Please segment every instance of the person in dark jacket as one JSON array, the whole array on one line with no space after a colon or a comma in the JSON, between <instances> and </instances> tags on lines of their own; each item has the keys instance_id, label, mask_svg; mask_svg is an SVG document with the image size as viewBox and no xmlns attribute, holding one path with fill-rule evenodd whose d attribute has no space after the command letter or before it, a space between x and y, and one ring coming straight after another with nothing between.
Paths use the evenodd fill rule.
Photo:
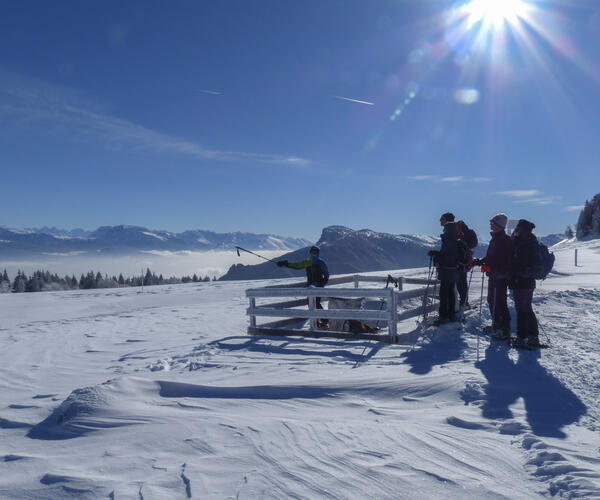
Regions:
<instances>
[{"instance_id":1,"label":"person in dark jacket","mask_svg":"<svg viewBox=\"0 0 600 500\"><path fill-rule=\"evenodd\" d=\"M508 222L508 216L500 212L490 220L491 238L486 255L483 259L476 259L472 262L476 265L483 265L489 268L489 275L487 301L492 317L492 326L484 329L499 339L508 338L510 334L510 315L507 303L508 284L511 277L511 272L513 257L513 240L505 233L505 228Z\"/></svg>"},{"instance_id":2,"label":"person in dark jacket","mask_svg":"<svg viewBox=\"0 0 600 500\"><path fill-rule=\"evenodd\" d=\"M524 219L520 219L513 233L514 250L512 264L512 275L510 287L513 291L513 295L517 316L517 341L525 345L535 346L539 345L539 335L537 319L532 307L533 294L536 284L532 271L536 261L537 238L531 231L536 227L533 223Z\"/></svg>"},{"instance_id":3,"label":"person in dark jacket","mask_svg":"<svg viewBox=\"0 0 600 500\"><path fill-rule=\"evenodd\" d=\"M277 264L280 267L286 267L294 269L305 269L307 277L307 287L324 287L327 283L329 279L329 273L327 265L323 260L319 258L320 249L316 246L312 246L309 251L309 257L304 260L296 262L289 262L286 260L278 261ZM328 324L328 320L319 320L317 324L320 328L327 328ZM316 297L316 308L323 309L321 302L321 297Z\"/></svg>"},{"instance_id":4,"label":"person in dark jacket","mask_svg":"<svg viewBox=\"0 0 600 500\"><path fill-rule=\"evenodd\" d=\"M455 289L458 278L458 257L457 230L453 214L448 212L442 215L440 219L440 223L444 228L441 237L441 246L440 250L433 250L429 251L429 255L434 258L435 263L440 281L440 294L439 317L436 323L438 325L455 321L456 303Z\"/></svg>"},{"instance_id":5,"label":"person in dark jacket","mask_svg":"<svg viewBox=\"0 0 600 500\"><path fill-rule=\"evenodd\" d=\"M457 223L457 240L462 240L463 250L462 260L459 258L458 271L457 289L459 296L459 307L462 312L465 309L469 308L468 296L469 292L468 273L472 268L473 254L472 247L469 246L469 242L465 237L467 232L472 231L463 220L459 220Z\"/></svg>"}]
</instances>

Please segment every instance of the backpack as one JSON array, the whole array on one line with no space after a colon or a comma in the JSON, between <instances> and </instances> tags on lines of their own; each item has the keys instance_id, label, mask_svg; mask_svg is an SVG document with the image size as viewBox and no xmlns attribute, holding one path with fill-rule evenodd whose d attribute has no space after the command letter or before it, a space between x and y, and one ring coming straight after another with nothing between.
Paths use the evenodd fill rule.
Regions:
<instances>
[{"instance_id":1,"label":"backpack","mask_svg":"<svg viewBox=\"0 0 600 500\"><path fill-rule=\"evenodd\" d=\"M466 241L462 239L457 239L457 252L458 250L457 259L457 263L458 267L464 269L468 268L471 264L473 256L473 252L469 247Z\"/></svg>"},{"instance_id":2,"label":"backpack","mask_svg":"<svg viewBox=\"0 0 600 500\"><path fill-rule=\"evenodd\" d=\"M473 250L478 244L476 233L465 224L464 221L459 221L456 225L458 230L456 231L458 255L457 261L459 268L468 268L471 264L473 256Z\"/></svg>"},{"instance_id":3,"label":"backpack","mask_svg":"<svg viewBox=\"0 0 600 500\"><path fill-rule=\"evenodd\" d=\"M461 239L465 241L468 246L468 248L473 249L478 246L478 239L476 234L474 230L469 228L464 221L459 221L457 224L457 239Z\"/></svg>"},{"instance_id":4,"label":"backpack","mask_svg":"<svg viewBox=\"0 0 600 500\"><path fill-rule=\"evenodd\" d=\"M555 261L555 257L553 253L549 251L547 246L536 240L535 262L532 268L532 277L537 280L541 280L545 279L552 269Z\"/></svg>"}]
</instances>

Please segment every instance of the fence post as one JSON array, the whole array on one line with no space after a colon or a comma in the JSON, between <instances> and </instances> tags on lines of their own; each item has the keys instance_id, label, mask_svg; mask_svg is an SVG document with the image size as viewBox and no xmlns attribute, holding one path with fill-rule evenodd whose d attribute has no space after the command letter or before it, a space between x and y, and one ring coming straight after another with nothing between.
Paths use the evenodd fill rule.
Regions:
<instances>
[{"instance_id":1,"label":"fence post","mask_svg":"<svg viewBox=\"0 0 600 500\"><path fill-rule=\"evenodd\" d=\"M398 286L398 290L401 291L403 290L403 283L404 279L403 277L399 277L397 280Z\"/></svg>"},{"instance_id":2,"label":"fence post","mask_svg":"<svg viewBox=\"0 0 600 500\"><path fill-rule=\"evenodd\" d=\"M355 275L353 276L354 288L358 288L359 286L359 276L357 275Z\"/></svg>"},{"instance_id":3,"label":"fence post","mask_svg":"<svg viewBox=\"0 0 600 500\"><path fill-rule=\"evenodd\" d=\"M316 309L316 297L314 296L310 296L309 295L308 300L309 311L314 312ZM317 320L316 318L311 316L309 319L310 329L312 330L316 330Z\"/></svg>"},{"instance_id":4,"label":"fence post","mask_svg":"<svg viewBox=\"0 0 600 500\"><path fill-rule=\"evenodd\" d=\"M391 343L394 344L396 343L397 331L397 306L396 295L393 287L388 289L388 308L387 306L389 316L388 325L389 334Z\"/></svg>"},{"instance_id":5,"label":"fence post","mask_svg":"<svg viewBox=\"0 0 600 500\"><path fill-rule=\"evenodd\" d=\"M575 267L579 266L578 265L578 249L575 249L574 254Z\"/></svg>"},{"instance_id":6,"label":"fence post","mask_svg":"<svg viewBox=\"0 0 600 500\"><path fill-rule=\"evenodd\" d=\"M253 314L251 314L249 320L250 318L250 327L255 328L256 326L256 316ZM256 301L255 297L250 297L249 300L249 305L252 310L256 307Z\"/></svg>"}]
</instances>

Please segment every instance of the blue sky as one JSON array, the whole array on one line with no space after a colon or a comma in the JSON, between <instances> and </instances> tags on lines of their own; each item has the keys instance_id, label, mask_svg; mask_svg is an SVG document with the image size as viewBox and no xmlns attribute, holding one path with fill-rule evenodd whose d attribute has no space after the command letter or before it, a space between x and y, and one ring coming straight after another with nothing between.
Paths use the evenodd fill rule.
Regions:
<instances>
[{"instance_id":1,"label":"blue sky","mask_svg":"<svg viewBox=\"0 0 600 500\"><path fill-rule=\"evenodd\" d=\"M3 3L0 18L0 161L4 208L0 224L22 226L94 227L125 223L177 231L198 228L220 231L266 232L317 239L323 226L338 224L387 232L438 234L440 213L450 210L481 232L487 231L489 218L499 211L536 222L538 234L562 231L578 217L578 207L600 190L600 5L594 0L444 2L440 0L277 0L45 2L24 0Z\"/></svg>"}]
</instances>

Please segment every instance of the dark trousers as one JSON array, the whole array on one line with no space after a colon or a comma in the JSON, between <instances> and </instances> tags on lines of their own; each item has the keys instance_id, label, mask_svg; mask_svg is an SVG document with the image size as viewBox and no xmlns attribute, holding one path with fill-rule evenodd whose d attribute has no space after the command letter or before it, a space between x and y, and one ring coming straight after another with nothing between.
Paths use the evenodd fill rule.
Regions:
<instances>
[{"instance_id":1,"label":"dark trousers","mask_svg":"<svg viewBox=\"0 0 600 500\"><path fill-rule=\"evenodd\" d=\"M510 331L510 315L507 303L507 298L508 280L490 276L488 283L488 290L487 301L492 317L493 324L492 325L493 329L497 329Z\"/></svg>"},{"instance_id":2,"label":"dark trousers","mask_svg":"<svg viewBox=\"0 0 600 500\"><path fill-rule=\"evenodd\" d=\"M532 337L538 337L539 333L537 319L532 307L532 302L534 289L516 289L513 291L513 295L517 316L517 334L519 338Z\"/></svg>"},{"instance_id":3,"label":"dark trousers","mask_svg":"<svg viewBox=\"0 0 600 500\"><path fill-rule=\"evenodd\" d=\"M458 271L455 269L443 269L443 268L438 271L440 282L440 295L439 318L443 320L449 320L453 321L455 318L455 289L458 277Z\"/></svg>"},{"instance_id":4,"label":"dark trousers","mask_svg":"<svg viewBox=\"0 0 600 500\"><path fill-rule=\"evenodd\" d=\"M459 269L458 274L457 288L460 300L460 305L463 306L468 302L468 283L467 278L468 270L464 269Z\"/></svg>"}]
</instances>

